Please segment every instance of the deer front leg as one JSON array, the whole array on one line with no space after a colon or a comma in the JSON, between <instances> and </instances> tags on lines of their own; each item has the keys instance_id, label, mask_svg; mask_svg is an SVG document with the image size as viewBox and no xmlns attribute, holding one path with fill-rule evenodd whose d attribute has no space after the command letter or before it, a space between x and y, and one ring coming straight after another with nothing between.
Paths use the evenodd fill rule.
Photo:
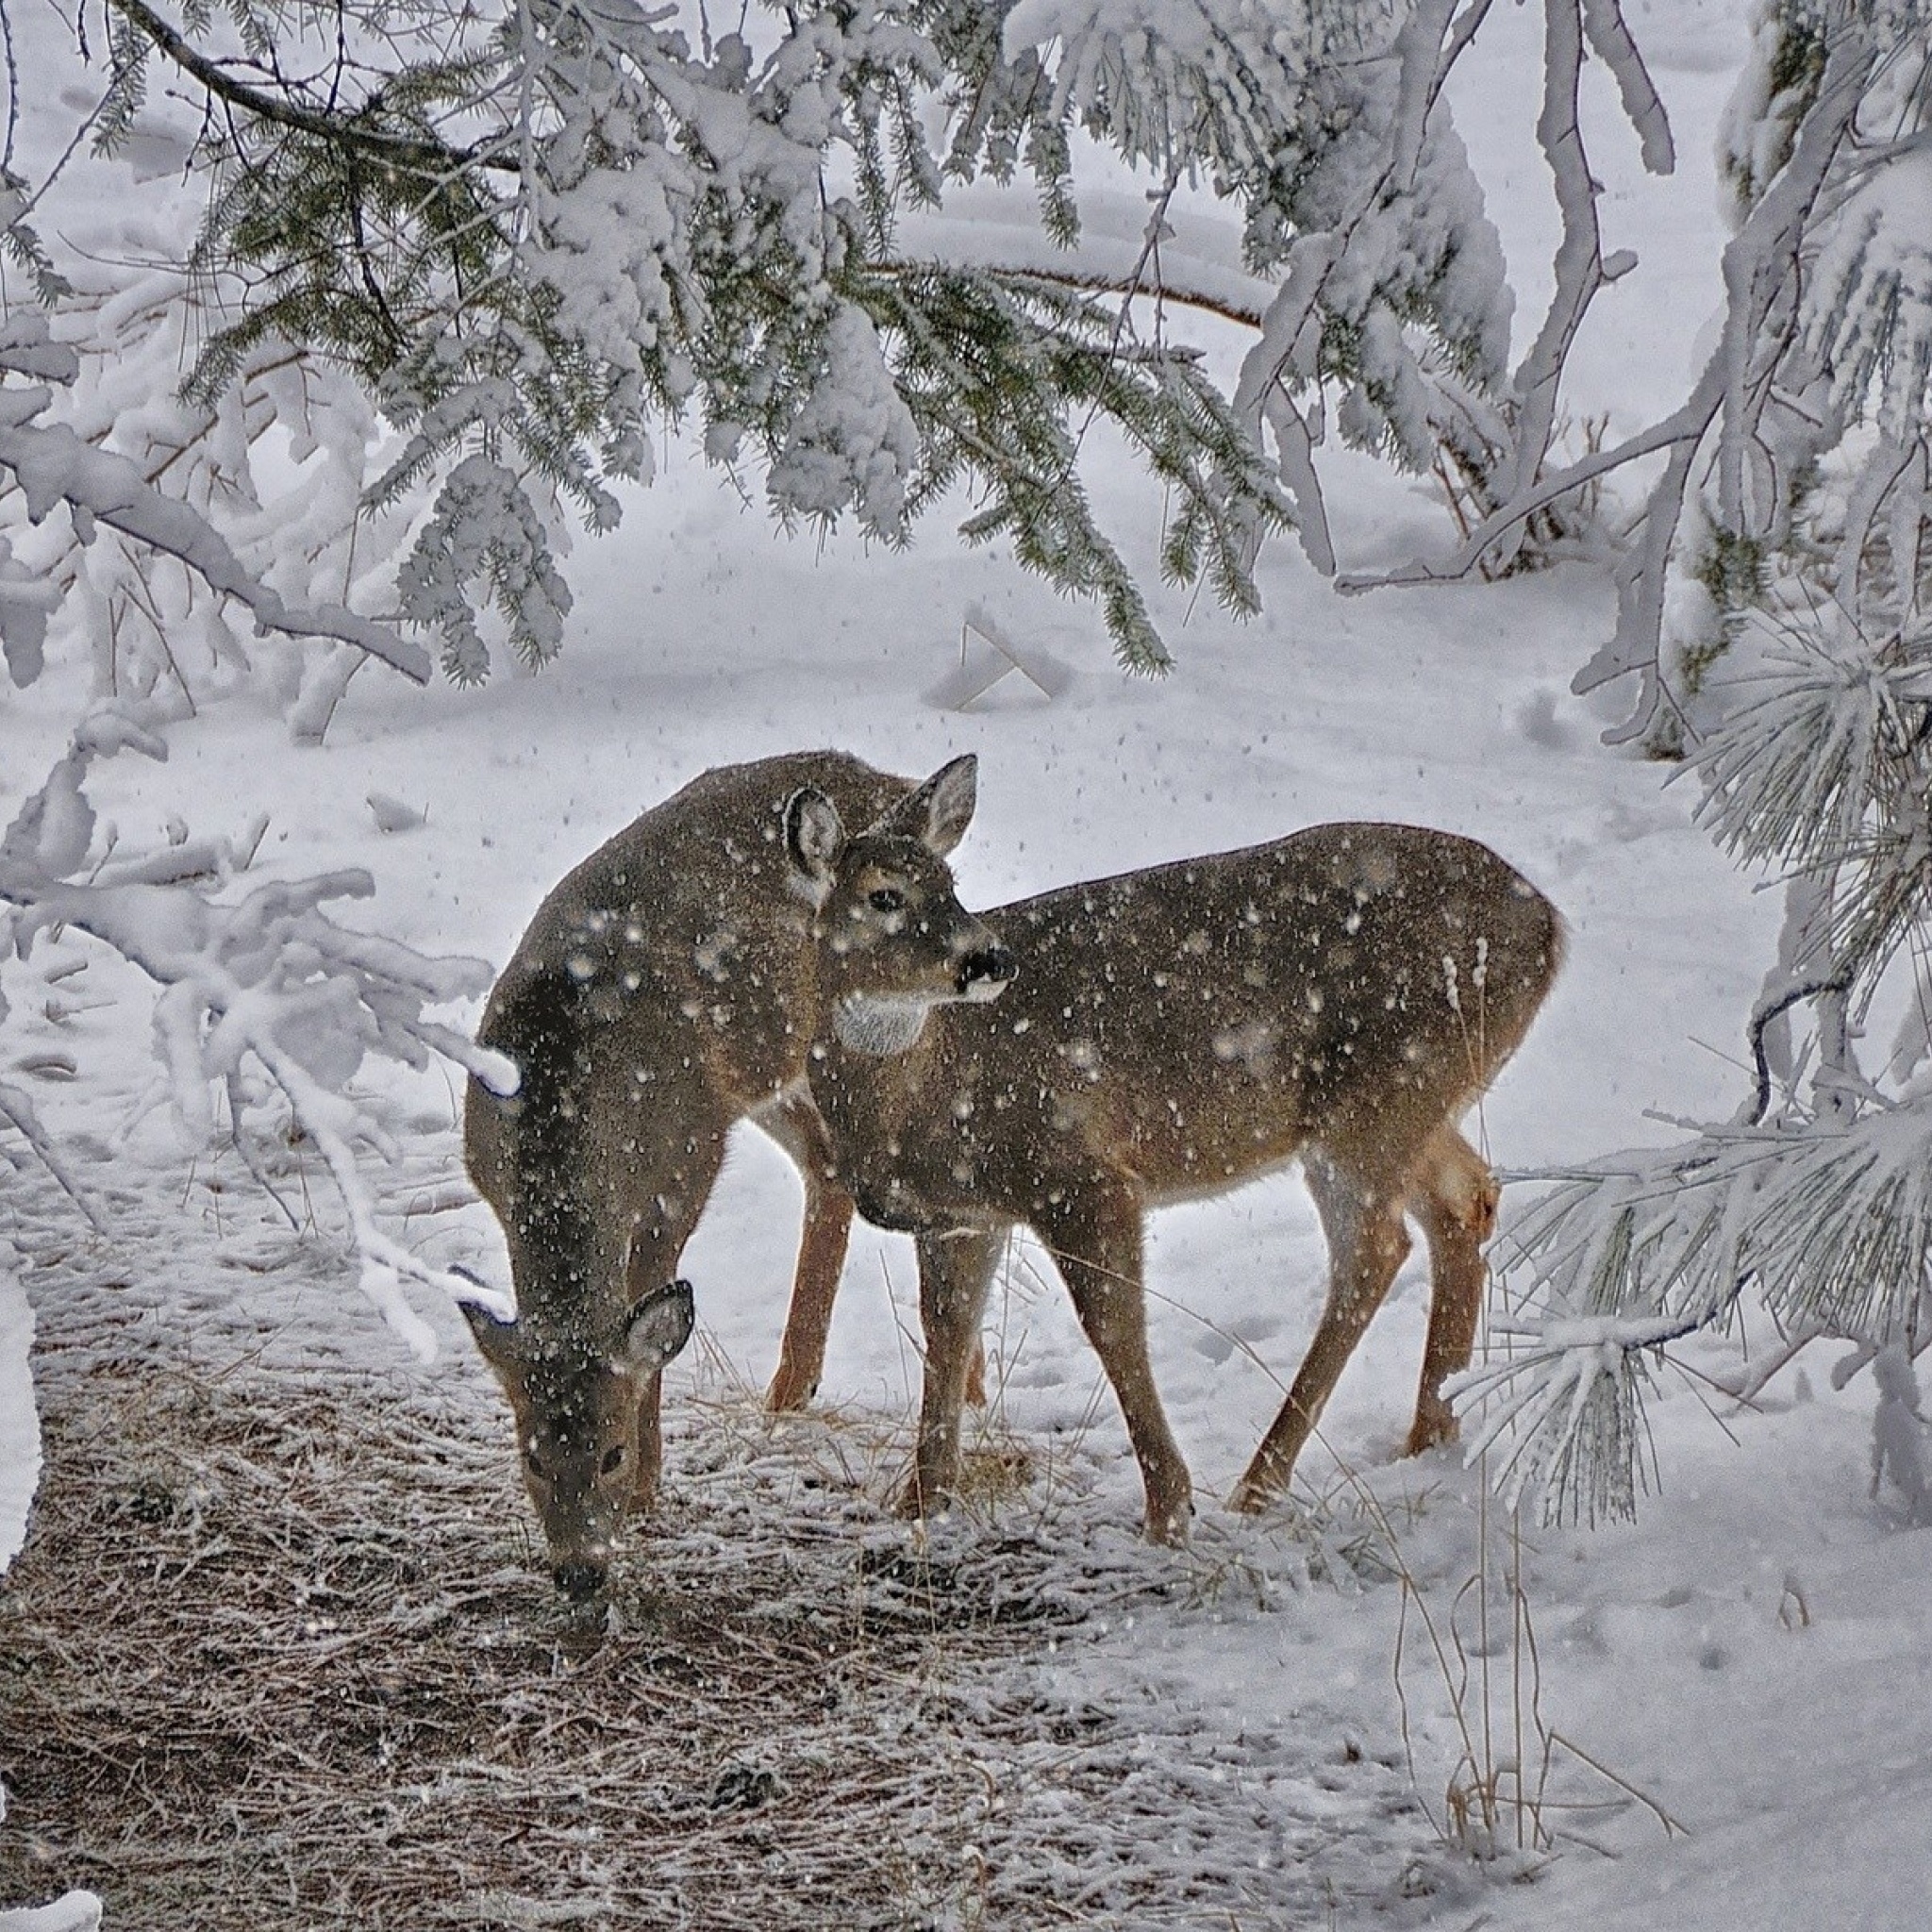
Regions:
<instances>
[{"instance_id":1,"label":"deer front leg","mask_svg":"<svg viewBox=\"0 0 1932 1932\"><path fill-rule=\"evenodd\" d=\"M1187 1464L1169 1428L1154 1380L1147 1347L1142 1264L1142 1218L1139 1200L1125 1185L1109 1180L1071 1191L1035 1225L1067 1284L1077 1313L1113 1387L1142 1474L1145 1496L1144 1531L1150 1542L1172 1543L1186 1540L1191 1515L1191 1482Z\"/></svg>"},{"instance_id":2,"label":"deer front leg","mask_svg":"<svg viewBox=\"0 0 1932 1932\"><path fill-rule=\"evenodd\" d=\"M836 1180L834 1152L822 1118L807 1093L789 1095L757 1120L797 1165L805 1191L803 1233L777 1367L766 1395L766 1407L775 1414L804 1409L815 1394L822 1379L832 1312L846 1256L855 1210L851 1197ZM985 1403L983 1350L975 1334L963 1399L977 1407Z\"/></svg>"},{"instance_id":3,"label":"deer front leg","mask_svg":"<svg viewBox=\"0 0 1932 1932\"><path fill-rule=\"evenodd\" d=\"M662 1377L660 1372L641 1379L638 1385L637 1424L637 1452L629 1508L633 1513L648 1515L655 1510L659 1495L662 1457L661 1396Z\"/></svg>"},{"instance_id":4,"label":"deer front leg","mask_svg":"<svg viewBox=\"0 0 1932 1932\"><path fill-rule=\"evenodd\" d=\"M1362 1176L1344 1174L1324 1158L1311 1153L1304 1164L1331 1254L1330 1288L1322 1321L1288 1396L1232 1495L1233 1508L1256 1513L1287 1489L1297 1458L1356 1346L1383 1300L1411 1245L1403 1219L1404 1194L1401 1187L1379 1186Z\"/></svg>"},{"instance_id":5,"label":"deer front leg","mask_svg":"<svg viewBox=\"0 0 1932 1932\"><path fill-rule=\"evenodd\" d=\"M924 1384L914 1471L900 1499L903 1512L917 1518L932 1513L956 1491L959 1473L961 1412L1001 1234L976 1227L923 1234L917 1239L922 1324L925 1343Z\"/></svg>"},{"instance_id":6,"label":"deer front leg","mask_svg":"<svg viewBox=\"0 0 1932 1932\"><path fill-rule=\"evenodd\" d=\"M756 1116L758 1122L791 1157L801 1174L805 1194L802 1237L778 1364L766 1396L766 1407L774 1413L803 1409L817 1391L822 1376L832 1310L847 1251L854 1208L851 1198L835 1178L834 1152L822 1118L803 1089L786 1093L777 1103Z\"/></svg>"},{"instance_id":7,"label":"deer front leg","mask_svg":"<svg viewBox=\"0 0 1932 1932\"><path fill-rule=\"evenodd\" d=\"M1431 1257L1431 1305L1416 1412L1406 1453L1414 1455L1457 1439L1457 1420L1441 1392L1443 1380L1469 1366L1487 1286L1487 1265L1483 1250L1494 1227L1500 1191L1492 1174L1476 1151L1453 1127L1444 1127L1429 1144L1411 1191L1410 1206L1424 1230Z\"/></svg>"},{"instance_id":8,"label":"deer front leg","mask_svg":"<svg viewBox=\"0 0 1932 1932\"><path fill-rule=\"evenodd\" d=\"M766 1407L774 1413L803 1409L816 1392L822 1377L832 1310L848 1247L854 1208L850 1195L818 1170L800 1163L806 1189L805 1216L799 1255L777 1367L767 1392Z\"/></svg>"},{"instance_id":9,"label":"deer front leg","mask_svg":"<svg viewBox=\"0 0 1932 1932\"><path fill-rule=\"evenodd\" d=\"M673 1279L683 1250L708 1198L722 1166L727 1123L721 1120L691 1130L673 1164L648 1171L658 1189L648 1196L648 1207L632 1221L624 1270L626 1307ZM651 1511L658 1499L662 1460L661 1371L637 1375L637 1454L631 1476L630 1509L640 1512ZM634 1199L643 1186L634 1172L625 1177Z\"/></svg>"}]
</instances>

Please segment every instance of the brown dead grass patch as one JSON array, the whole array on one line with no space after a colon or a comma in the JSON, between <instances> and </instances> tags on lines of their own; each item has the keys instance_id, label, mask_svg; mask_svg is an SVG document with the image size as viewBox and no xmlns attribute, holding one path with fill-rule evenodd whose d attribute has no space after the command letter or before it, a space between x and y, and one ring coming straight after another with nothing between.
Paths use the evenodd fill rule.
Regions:
<instances>
[{"instance_id":1,"label":"brown dead grass patch","mask_svg":"<svg viewBox=\"0 0 1932 1932\"><path fill-rule=\"evenodd\" d=\"M225 1382L127 1361L47 1378L46 1468L27 1546L0 1587L0 1771L10 1798L0 1834L0 1902L28 1902L78 1884L103 1893L115 1928L673 1926L989 1924L980 1839L992 1802L988 1775L957 1739L960 1673L1041 1640L1039 1626L1077 1613L1026 1578L1023 1546L979 1541L973 1563L934 1566L858 1491L777 1450L758 1461L755 1425L692 1413L678 1460L719 1485L641 1543L608 1619L574 1621L539 1572L528 1515L497 1428L404 1399L265 1375ZM795 1491L779 1524L758 1527L758 1495L778 1483Z\"/></svg>"}]
</instances>

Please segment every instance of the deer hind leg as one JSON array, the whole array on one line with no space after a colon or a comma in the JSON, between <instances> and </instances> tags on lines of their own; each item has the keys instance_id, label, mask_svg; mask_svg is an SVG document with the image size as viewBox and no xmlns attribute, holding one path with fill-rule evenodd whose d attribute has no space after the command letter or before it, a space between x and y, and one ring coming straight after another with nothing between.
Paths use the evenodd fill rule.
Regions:
<instances>
[{"instance_id":1,"label":"deer hind leg","mask_svg":"<svg viewBox=\"0 0 1932 1932\"><path fill-rule=\"evenodd\" d=\"M1404 1190L1339 1167L1331 1158L1310 1150L1304 1164L1330 1252L1330 1287L1322 1320L1287 1398L1233 1493L1232 1506L1241 1511L1257 1512L1288 1488L1297 1457L1316 1425L1342 1371L1385 1297L1412 1243L1404 1223Z\"/></svg>"},{"instance_id":2,"label":"deer hind leg","mask_svg":"<svg viewBox=\"0 0 1932 1932\"><path fill-rule=\"evenodd\" d=\"M1431 1256L1431 1304L1417 1408L1406 1453L1414 1455L1457 1439L1457 1420L1441 1391L1444 1379L1469 1366L1487 1286L1486 1244L1494 1227L1500 1189L1486 1162L1453 1125L1444 1124L1426 1147L1411 1188L1410 1206L1425 1235Z\"/></svg>"},{"instance_id":3,"label":"deer hind leg","mask_svg":"<svg viewBox=\"0 0 1932 1932\"><path fill-rule=\"evenodd\" d=\"M1142 1261L1142 1216L1139 1198L1121 1183L1108 1182L1068 1191L1060 1207L1035 1224L1067 1285L1083 1327L1113 1387L1142 1474L1145 1496L1144 1531L1149 1541L1173 1544L1187 1538L1191 1513L1191 1479L1184 1458L1165 1419L1148 1357Z\"/></svg>"},{"instance_id":4,"label":"deer hind leg","mask_svg":"<svg viewBox=\"0 0 1932 1932\"><path fill-rule=\"evenodd\" d=\"M900 1500L904 1513L922 1518L939 1508L957 1488L960 1466L960 1422L979 1326L1003 1233L968 1227L921 1234L917 1240L922 1323L925 1345L923 1394L914 1469Z\"/></svg>"},{"instance_id":5,"label":"deer hind leg","mask_svg":"<svg viewBox=\"0 0 1932 1932\"><path fill-rule=\"evenodd\" d=\"M802 1239L777 1367L766 1394L766 1407L774 1414L803 1409L816 1393L821 1381L833 1308L847 1251L855 1210L852 1199L834 1178L835 1154L821 1116L806 1093L787 1096L757 1121L791 1158L803 1179L805 1201ZM983 1351L976 1336L969 1363L964 1400L977 1407L985 1403Z\"/></svg>"}]
</instances>

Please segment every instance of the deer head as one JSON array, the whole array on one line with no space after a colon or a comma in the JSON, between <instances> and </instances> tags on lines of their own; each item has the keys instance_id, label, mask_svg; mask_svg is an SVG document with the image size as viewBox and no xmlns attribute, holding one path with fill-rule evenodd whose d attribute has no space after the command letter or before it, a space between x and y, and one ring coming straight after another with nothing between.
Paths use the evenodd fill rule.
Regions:
<instances>
[{"instance_id":1,"label":"deer head","mask_svg":"<svg viewBox=\"0 0 1932 1932\"><path fill-rule=\"evenodd\" d=\"M969 825L976 801L976 760L969 755L948 762L867 830L849 835L829 797L809 785L793 793L784 813L785 840L794 888L816 908L821 1008L841 1042L863 1054L891 1055L910 1050L935 1004L995 999L1015 974L1014 958L988 926L960 906L946 859Z\"/></svg>"},{"instance_id":2,"label":"deer head","mask_svg":"<svg viewBox=\"0 0 1932 1932\"><path fill-rule=\"evenodd\" d=\"M612 1332L525 1317L506 1322L476 1302L460 1304L479 1350L498 1376L514 1411L525 1482L546 1537L556 1586L577 1602L601 1592L624 1517L655 1479L656 1443L640 1441L641 1420L657 1376L688 1342L695 1322L691 1284L679 1279L636 1298Z\"/></svg>"}]
</instances>

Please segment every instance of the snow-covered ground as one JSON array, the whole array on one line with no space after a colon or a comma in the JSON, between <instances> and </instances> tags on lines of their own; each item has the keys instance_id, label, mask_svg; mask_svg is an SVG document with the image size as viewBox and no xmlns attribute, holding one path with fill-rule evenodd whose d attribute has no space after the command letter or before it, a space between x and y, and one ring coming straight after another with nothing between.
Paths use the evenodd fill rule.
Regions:
<instances>
[{"instance_id":1,"label":"snow-covered ground","mask_svg":"<svg viewBox=\"0 0 1932 1932\"><path fill-rule=\"evenodd\" d=\"M1770 955L1777 909L1690 825L1691 790L1597 742L1615 709L1571 698L1568 681L1612 620L1608 585L1582 567L1491 585L1339 599L1283 544L1263 570L1267 614L1244 628L1155 594L1179 669L1160 685L1121 679L1093 613L1055 601L997 553L965 554L935 522L907 556L784 540L710 474L671 454L619 534L575 558L577 613L565 657L539 678L409 691L370 671L355 682L325 750L287 750L261 718L222 713L177 728L165 767L124 758L97 773L96 802L131 841L156 840L172 817L211 833L272 813L259 865L289 876L364 864L379 889L355 921L431 951L506 960L543 891L605 836L706 766L806 745L838 745L908 774L975 751L983 802L957 869L969 906L1347 815L1413 819L1485 839L1563 908L1572 943L1559 987L1475 1124L1501 1170L1530 1170L1669 1133L1657 1118L1728 1114L1739 1093L1740 1021ZM1529 1884L1486 1883L1401 1903L1401 1869L1367 1870L1333 1920L1528 1927L1919 1927L1932 1909L1932 1530L1901 1528L1869 1494L1870 1377L1834 1392L1822 1357L1787 1371L1742 1414L1690 1376L1666 1380L1651 1411L1662 1488L1635 1524L1591 1532L1524 1528L1518 1556L1536 1634L1541 1718L1563 1737L1552 1797L1624 1800L1621 1810L1548 1817L1564 1838ZM1400 1767L1439 1819L1462 1734L1407 1587L1388 1579L1392 1548L1439 1628L1491 1534L1488 1716L1473 1596L1457 1623L1475 1679L1461 1707L1489 1762L1515 1752L1507 1532L1454 1456L1391 1461L1412 1406L1426 1286L1413 1261L1345 1376L1303 1476L1331 1503L1324 1531L1241 1524L1216 1508L1276 1407L1320 1310L1324 1251L1300 1183L1282 1177L1155 1219L1149 1255L1155 1371L1204 1503L1192 1552L1133 1558L1222 1583L1069 1634L1028 1666L1054 1693L1144 1704L1150 1745L1228 1758L1266 1798L1264 1737L1299 1763L1341 1752ZM205 1167L191 1181L154 1089L144 991L68 936L8 973L12 1058L42 1067L41 1110L97 1188L110 1232L87 1250L95 1285L206 1364L259 1353L437 1376L488 1411L499 1399L450 1309L426 1306L444 1353L419 1370L314 1244L219 1224ZM1707 158L1738 30L1731 6L1641 0L1631 11L1677 127L1678 176L1643 180L1629 139L1604 142L1606 245L1638 247L1642 266L1604 297L1579 358L1577 407L1632 425L1675 402L1716 293L1720 228ZM991 1339L1005 1425L1097 1488L1099 1534L1130 1539L1140 1487L1118 1418L1044 1257L1023 1256L995 1294ZM723 1364L758 1388L774 1362L799 1197L790 1164L745 1129L688 1257L705 1339L669 1375L673 1409ZM861 1229L845 1272L822 1401L902 1415L917 1391L915 1270L904 1241ZM500 1241L482 1208L446 1205L460 1173L453 1079L410 1089L415 1137L387 1195L400 1232L432 1257L505 1278ZM1531 326L1553 228L1522 121L1458 99L1463 129L1491 191ZM1398 561L1443 530L1428 491L1354 463L1333 487L1344 562ZM1051 701L1009 677L964 713L934 703L976 603L1015 641L1072 669ZM35 1437L17 1365L29 1323L1 1272L0 1559L17 1543ZM73 693L58 675L8 703L0 820L44 770ZM27 1299L76 1271L46 1261L48 1220L0 1204ZM1151 565L1159 506L1124 473L1103 506ZM1328 1834L1366 1832L1374 1797L1339 1779ZM420 828L384 834L364 801L377 791L424 809ZM1323 1554L1374 1519L1381 1570ZM116 1218L155 1267L117 1288ZM1534 70L1535 15L1498 18ZM1694 1369L1724 1366L1714 1343L1688 1351ZM166 1262L174 1216L196 1230Z\"/></svg>"},{"instance_id":2,"label":"snow-covered ground","mask_svg":"<svg viewBox=\"0 0 1932 1932\"><path fill-rule=\"evenodd\" d=\"M12 1559L22 1541L40 1467L40 1441L29 1361L34 1317L30 1304L11 1269L0 1269L0 1571Z\"/></svg>"}]
</instances>

